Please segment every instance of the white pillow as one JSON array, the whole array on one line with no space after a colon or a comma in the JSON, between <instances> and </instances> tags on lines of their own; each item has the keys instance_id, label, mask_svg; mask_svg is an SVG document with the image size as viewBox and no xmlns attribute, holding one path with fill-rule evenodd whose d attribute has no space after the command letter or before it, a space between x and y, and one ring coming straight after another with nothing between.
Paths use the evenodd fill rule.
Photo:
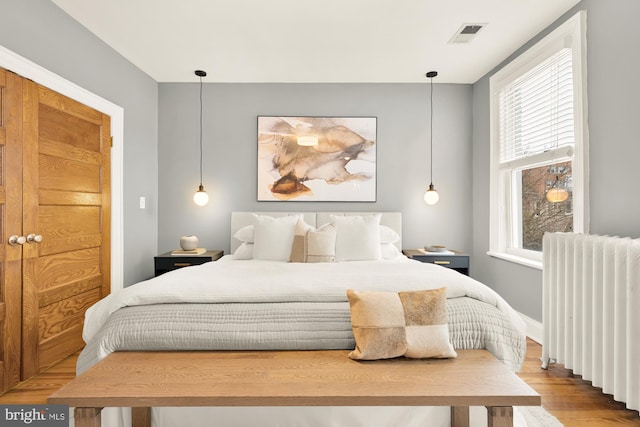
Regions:
<instances>
[{"instance_id":1,"label":"white pillow","mask_svg":"<svg viewBox=\"0 0 640 427\"><path fill-rule=\"evenodd\" d=\"M234 238L242 242L246 242L253 243L254 241L254 229L255 229L253 225L250 225L243 227L240 229L234 234Z\"/></svg>"},{"instance_id":2,"label":"white pillow","mask_svg":"<svg viewBox=\"0 0 640 427\"><path fill-rule=\"evenodd\" d=\"M395 243L399 241L400 240L400 236L394 230L387 226L381 225L380 226L380 243L382 244Z\"/></svg>"},{"instance_id":3,"label":"white pillow","mask_svg":"<svg viewBox=\"0 0 640 427\"><path fill-rule=\"evenodd\" d=\"M254 236L253 258L261 260L284 261L288 261L291 253L296 227L299 217L298 215L286 216L276 218L253 214Z\"/></svg>"},{"instance_id":4,"label":"white pillow","mask_svg":"<svg viewBox=\"0 0 640 427\"><path fill-rule=\"evenodd\" d=\"M351 216L341 216L331 215L331 221L336 227L336 262L347 261L376 260L381 259L380 234L380 213L375 215L359 216L355 215Z\"/></svg>"},{"instance_id":5,"label":"white pillow","mask_svg":"<svg viewBox=\"0 0 640 427\"><path fill-rule=\"evenodd\" d=\"M235 251L232 256L232 259L241 260L251 260L253 257L253 248L254 244L247 242L243 242Z\"/></svg>"},{"instance_id":6,"label":"white pillow","mask_svg":"<svg viewBox=\"0 0 640 427\"><path fill-rule=\"evenodd\" d=\"M381 244L381 255L382 259L388 260L391 259L395 259L403 256L399 249L393 244L391 243L387 243L385 244Z\"/></svg>"}]
</instances>

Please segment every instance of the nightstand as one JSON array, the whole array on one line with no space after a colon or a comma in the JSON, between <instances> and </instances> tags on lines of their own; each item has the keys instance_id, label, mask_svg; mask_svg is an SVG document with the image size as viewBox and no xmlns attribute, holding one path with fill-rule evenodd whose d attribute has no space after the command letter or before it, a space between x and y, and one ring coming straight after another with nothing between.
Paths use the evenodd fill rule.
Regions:
<instances>
[{"instance_id":1,"label":"nightstand","mask_svg":"<svg viewBox=\"0 0 640 427\"><path fill-rule=\"evenodd\" d=\"M209 250L202 254L198 255L171 255L171 252L164 253L154 257L155 272L155 276L158 276L164 273L184 267L203 264L208 262L217 260L223 256L224 252L223 250Z\"/></svg>"},{"instance_id":2,"label":"nightstand","mask_svg":"<svg viewBox=\"0 0 640 427\"><path fill-rule=\"evenodd\" d=\"M453 254L440 254L417 249L402 250L404 255L412 259L422 262L437 264L457 271L465 275L469 275L469 268L470 264L469 255L456 251L452 250Z\"/></svg>"}]
</instances>

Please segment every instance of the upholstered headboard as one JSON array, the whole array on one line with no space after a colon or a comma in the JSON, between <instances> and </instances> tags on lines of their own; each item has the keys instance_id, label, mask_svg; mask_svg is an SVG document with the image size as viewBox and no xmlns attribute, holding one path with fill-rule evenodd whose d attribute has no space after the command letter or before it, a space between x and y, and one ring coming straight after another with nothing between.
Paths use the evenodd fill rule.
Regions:
<instances>
[{"instance_id":1,"label":"upholstered headboard","mask_svg":"<svg viewBox=\"0 0 640 427\"><path fill-rule=\"evenodd\" d=\"M304 220L311 226L318 227L330 222L331 215L364 215L381 214L381 224L389 227L395 231L402 238L402 216L400 212L232 212L231 219L231 229L230 242L231 254L235 251L241 243L233 237L238 230L245 226L253 224L252 218L252 214L265 215L275 217L279 217L291 215L303 215ZM402 241L394 243L401 251L402 247Z\"/></svg>"}]
</instances>

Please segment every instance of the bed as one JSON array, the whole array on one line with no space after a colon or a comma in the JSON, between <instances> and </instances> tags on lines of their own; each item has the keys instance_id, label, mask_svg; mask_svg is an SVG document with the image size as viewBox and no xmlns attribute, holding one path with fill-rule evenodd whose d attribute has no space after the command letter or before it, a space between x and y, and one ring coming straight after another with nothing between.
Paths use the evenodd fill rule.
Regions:
<instances>
[{"instance_id":1,"label":"bed","mask_svg":"<svg viewBox=\"0 0 640 427\"><path fill-rule=\"evenodd\" d=\"M399 212L365 213L233 212L231 219L231 254L211 263L176 270L126 288L101 300L87 311L83 334L86 344L78 359L77 372L81 373L112 352L121 351L220 350L318 350L355 349L347 289L391 292L446 288L446 314L450 343L457 349L486 349L513 370L519 370L524 359L526 345L523 322L504 300L488 287L455 271L436 265L410 260L401 254L402 219ZM208 426L216 419L216 425L306 426L349 425L376 426L449 425L447 408L370 408L328 407L324 408L164 408L153 411L153 426L160 427L177 425ZM125 409L103 413L103 426L121 426L128 419ZM326 230L333 227L331 240L327 240Z\"/></svg>"}]
</instances>

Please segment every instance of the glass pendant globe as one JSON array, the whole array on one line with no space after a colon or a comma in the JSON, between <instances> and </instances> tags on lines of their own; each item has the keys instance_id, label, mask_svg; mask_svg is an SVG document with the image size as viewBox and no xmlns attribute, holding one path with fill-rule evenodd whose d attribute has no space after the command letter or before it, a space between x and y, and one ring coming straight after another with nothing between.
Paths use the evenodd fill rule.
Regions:
<instances>
[{"instance_id":1,"label":"glass pendant globe","mask_svg":"<svg viewBox=\"0 0 640 427\"><path fill-rule=\"evenodd\" d=\"M209 198L208 194L206 192L203 187L204 186L200 186L198 191L194 194L193 198L195 203L199 206L203 206L207 205Z\"/></svg>"},{"instance_id":2,"label":"glass pendant globe","mask_svg":"<svg viewBox=\"0 0 640 427\"><path fill-rule=\"evenodd\" d=\"M425 192L424 199L424 200L427 204L432 205L436 204L439 200L439 196L438 192L434 189L429 189L429 190Z\"/></svg>"},{"instance_id":3,"label":"glass pendant globe","mask_svg":"<svg viewBox=\"0 0 640 427\"><path fill-rule=\"evenodd\" d=\"M563 188L551 188L547 193L546 197L548 201L552 203L556 203L563 202L567 200L569 196L569 194L567 190Z\"/></svg>"}]
</instances>

